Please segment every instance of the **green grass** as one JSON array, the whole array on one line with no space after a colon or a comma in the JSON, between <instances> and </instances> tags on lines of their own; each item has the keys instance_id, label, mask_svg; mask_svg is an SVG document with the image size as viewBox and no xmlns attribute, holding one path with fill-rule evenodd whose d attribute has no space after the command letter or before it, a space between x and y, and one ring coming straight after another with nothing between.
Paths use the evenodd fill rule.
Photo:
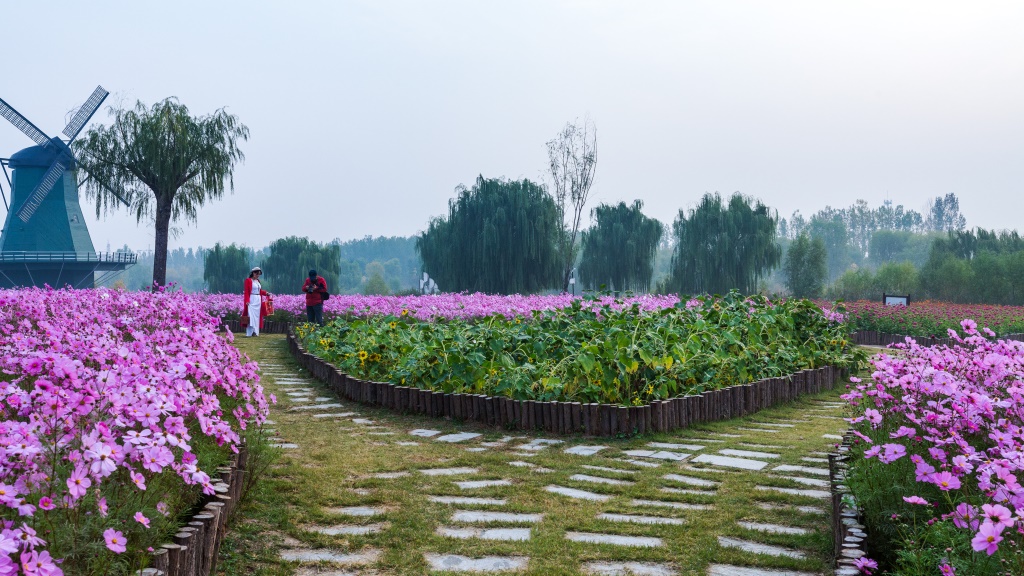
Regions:
<instances>
[{"instance_id":1,"label":"green grass","mask_svg":"<svg viewBox=\"0 0 1024 576\"><path fill-rule=\"evenodd\" d=\"M378 562L363 572L378 575L412 575L429 573L423 553L454 553L473 557L500 555L529 556L529 575L578 575L583 562L594 560L670 562L683 574L704 574L710 562L824 572L832 565L828 516L758 508L758 501L827 507L828 501L754 490L755 486L767 483L794 488L811 488L791 481L766 479L768 468L760 472L719 472L683 470L676 462L618 477L635 481L631 487L592 485L568 480L573 473L613 476L580 468L583 464L634 469L611 458L621 456L619 450L646 448L647 441L685 442L701 438L723 439L700 452L711 452L726 448L759 450L741 443L790 446L783 450L764 449L783 456L770 463L828 467L799 460L813 451L828 452L831 446L821 435L837 433L845 427L842 421L819 418L775 434L746 433L744 438L711 437L712 432L738 433L734 427L776 420L802 418L817 400L838 400L838 390L740 419L706 425L696 429L632 438L606 439L564 438L566 445L548 448L530 459L510 455L511 448L534 437L553 437L421 417L406 416L346 403L349 408L396 433L392 436L373 436L364 427L345 420L319 420L304 412L288 412L289 401L269 375L263 378L269 391L278 393L279 403L271 415L279 436L301 448L282 452L241 511L222 548L218 572L228 575L259 574L268 576L293 574L296 566L279 560L280 549L299 544L350 552L369 547L383 551ZM476 508L431 503L426 495L455 495L505 497L510 503L502 511L546 514L526 543L451 539L434 534L436 527L450 524L452 510ZM514 485L462 491L451 482L463 477L430 477L415 473L396 479L368 478L371 473L459 466L480 468L472 479L508 478ZM478 441L451 445L407 435L413 428L481 432L485 442L508 436L522 436L526 439L480 453L465 452ZM662 537L665 547L644 549L570 542L563 537L567 531L594 532ZM257 339L238 338L236 345L256 361L282 364L300 372L288 354L283 336L264 336ZM801 549L808 559L773 558L718 547L719 534ZM715 497L661 493L657 487L670 484L660 477L673 472L722 482ZM366 536L327 536L302 530L305 526L387 522L387 530ZM637 525L596 520L597 513L624 512L681 517L687 521L682 525ZM323 513L324 507L381 505L389 511L382 517L343 520ZM736 525L741 520L806 527L812 534L800 536L752 533ZM632 498L672 500L715 505L711 510L697 511L631 507ZM577 501L544 490L549 483L616 495L608 502ZM562 449L571 444L605 445L611 447L590 458L564 454ZM555 471L546 475L507 464L521 459ZM420 441L420 446L400 447L394 441ZM334 396L318 383L320 396ZM369 490L364 496L354 490Z\"/></svg>"}]
</instances>

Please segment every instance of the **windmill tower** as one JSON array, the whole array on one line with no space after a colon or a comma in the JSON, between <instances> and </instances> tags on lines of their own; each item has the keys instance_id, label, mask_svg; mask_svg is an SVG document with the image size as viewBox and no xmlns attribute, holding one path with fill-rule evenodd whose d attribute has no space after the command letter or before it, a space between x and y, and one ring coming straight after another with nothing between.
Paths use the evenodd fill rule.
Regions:
<instances>
[{"instance_id":1,"label":"windmill tower","mask_svg":"<svg viewBox=\"0 0 1024 576\"><path fill-rule=\"evenodd\" d=\"M96 253L79 202L77 172L78 165L69 145L85 126L109 94L100 85L72 118L63 131L68 141L49 137L6 102L0 98L0 114L37 144L0 160L11 194L10 205L2 195L7 214L0 238L0 287L43 286L61 287L68 285L78 288L93 287L96 272L113 274L136 263L136 255L129 253Z\"/></svg>"}]
</instances>

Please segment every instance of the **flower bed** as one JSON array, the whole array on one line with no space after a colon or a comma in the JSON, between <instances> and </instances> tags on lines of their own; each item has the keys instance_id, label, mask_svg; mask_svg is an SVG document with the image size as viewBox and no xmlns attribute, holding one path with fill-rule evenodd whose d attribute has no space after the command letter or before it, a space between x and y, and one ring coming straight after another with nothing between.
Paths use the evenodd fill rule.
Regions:
<instances>
[{"instance_id":1,"label":"flower bed","mask_svg":"<svg viewBox=\"0 0 1024 576\"><path fill-rule=\"evenodd\" d=\"M849 486L863 509L869 536L869 549L884 569L899 575L938 574L985 575L1024 574L1024 490L1020 483L1024 470L1024 342L993 340L994 333L986 328L981 334L972 320L962 321L963 335L950 331L954 346L897 345L901 352L874 358L873 384L859 383L846 397L862 414L852 420L859 442L852 447L852 464L847 478Z\"/></svg>"},{"instance_id":2,"label":"flower bed","mask_svg":"<svg viewBox=\"0 0 1024 576\"><path fill-rule=\"evenodd\" d=\"M705 298L692 300L684 306L644 309L637 303L613 302L588 306L576 299L569 307L510 318L500 314L468 321L454 319L442 322L411 321L411 313L338 320L321 329L301 325L296 331L306 348L357 379L384 381L447 393L480 394L522 400L643 405L655 400L694 394L827 365L843 368L855 366L862 355L846 342L843 325L808 301L773 303L761 297L748 298L733 294L721 299Z\"/></svg>"},{"instance_id":3,"label":"flower bed","mask_svg":"<svg viewBox=\"0 0 1024 576\"><path fill-rule=\"evenodd\" d=\"M984 305L969 305L927 301L912 302L910 306L887 306L877 302L863 301L845 303L851 331L870 331L918 337L946 338L948 329L958 329L959 319L970 318L1000 335L1024 333L1024 307L1018 306Z\"/></svg>"},{"instance_id":4,"label":"flower bed","mask_svg":"<svg viewBox=\"0 0 1024 576\"><path fill-rule=\"evenodd\" d=\"M128 574L150 563L149 549L169 540L203 494L214 495L218 471L239 448L245 428L264 419L268 408L254 363L249 363L216 331L221 321L207 314L204 299L177 293L129 293L110 290L0 290L0 451L0 499L4 503L0 550L0 574Z\"/></svg>"}]
</instances>

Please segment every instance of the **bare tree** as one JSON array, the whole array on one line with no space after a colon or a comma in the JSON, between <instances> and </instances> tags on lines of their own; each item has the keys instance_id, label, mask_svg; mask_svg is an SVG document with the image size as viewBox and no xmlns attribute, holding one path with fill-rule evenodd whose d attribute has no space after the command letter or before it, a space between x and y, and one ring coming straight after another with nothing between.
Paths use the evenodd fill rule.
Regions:
<instances>
[{"instance_id":1,"label":"bare tree","mask_svg":"<svg viewBox=\"0 0 1024 576\"><path fill-rule=\"evenodd\" d=\"M585 208L593 181L596 165L596 126L586 117L581 123L578 119L572 123L568 123L555 139L547 142L550 174L553 182L552 190L564 228L563 232L559 237L559 255L562 267L562 290L567 292L569 285L569 278L580 248L577 242Z\"/></svg>"}]
</instances>

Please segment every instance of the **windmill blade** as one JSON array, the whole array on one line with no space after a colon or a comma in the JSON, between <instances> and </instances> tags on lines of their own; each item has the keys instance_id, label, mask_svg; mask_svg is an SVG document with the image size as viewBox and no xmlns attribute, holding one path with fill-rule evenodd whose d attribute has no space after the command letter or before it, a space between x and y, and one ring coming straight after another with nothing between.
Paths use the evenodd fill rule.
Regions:
<instances>
[{"instance_id":1,"label":"windmill blade","mask_svg":"<svg viewBox=\"0 0 1024 576\"><path fill-rule=\"evenodd\" d=\"M26 224L31 217L41 204L49 191L63 175L67 168L66 160L62 157L58 156L38 184L24 204L23 204L16 215Z\"/></svg>"},{"instance_id":2,"label":"windmill blade","mask_svg":"<svg viewBox=\"0 0 1024 576\"><path fill-rule=\"evenodd\" d=\"M53 146L49 138L38 128L2 99L0 99L0 114L40 146L48 147Z\"/></svg>"},{"instance_id":3,"label":"windmill blade","mask_svg":"<svg viewBox=\"0 0 1024 576\"><path fill-rule=\"evenodd\" d=\"M93 93L79 109L64 129L63 132L70 140L74 140L81 130L88 122L109 94L102 86L97 86Z\"/></svg>"},{"instance_id":4,"label":"windmill blade","mask_svg":"<svg viewBox=\"0 0 1024 576\"><path fill-rule=\"evenodd\" d=\"M111 187L98 178L81 163L77 163L77 168L86 172L89 176L103 187L107 189L110 193L127 207L130 207L130 203L120 194Z\"/></svg>"}]
</instances>

